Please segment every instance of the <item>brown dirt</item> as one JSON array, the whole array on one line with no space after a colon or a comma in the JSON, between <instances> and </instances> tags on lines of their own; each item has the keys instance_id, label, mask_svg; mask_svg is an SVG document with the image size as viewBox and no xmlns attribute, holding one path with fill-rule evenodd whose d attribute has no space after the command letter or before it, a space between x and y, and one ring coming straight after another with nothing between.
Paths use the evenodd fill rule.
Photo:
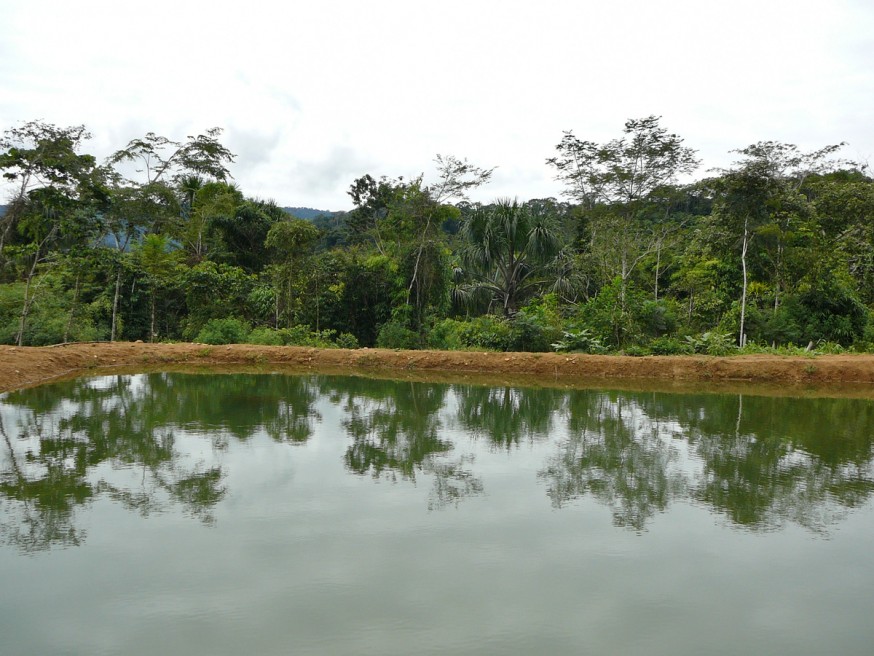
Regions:
<instances>
[{"instance_id":1,"label":"brown dirt","mask_svg":"<svg viewBox=\"0 0 874 656\"><path fill-rule=\"evenodd\" d=\"M210 346L195 344L89 343L36 348L0 346L0 392L37 385L58 377L118 370L144 370L210 367L221 369L233 364L265 369L302 370L421 379L458 380L476 379L485 382L523 382L532 384L615 387L619 388L716 391L754 385L755 390L766 393L835 393L874 398L874 355L840 355L808 357L761 355L726 357L684 356L642 357L517 353L321 349L298 347L275 347L248 345Z\"/></svg>"}]
</instances>

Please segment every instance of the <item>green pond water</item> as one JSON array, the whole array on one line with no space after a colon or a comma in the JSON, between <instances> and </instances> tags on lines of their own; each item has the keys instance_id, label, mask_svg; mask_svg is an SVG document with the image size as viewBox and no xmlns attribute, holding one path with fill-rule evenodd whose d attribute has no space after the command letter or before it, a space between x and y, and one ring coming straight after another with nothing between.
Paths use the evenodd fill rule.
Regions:
<instances>
[{"instance_id":1,"label":"green pond water","mask_svg":"<svg viewBox=\"0 0 874 656\"><path fill-rule=\"evenodd\" d=\"M0 655L187 654L874 654L874 403L869 400L524 388L404 382L313 375L158 373L77 379L0 396Z\"/></svg>"}]
</instances>

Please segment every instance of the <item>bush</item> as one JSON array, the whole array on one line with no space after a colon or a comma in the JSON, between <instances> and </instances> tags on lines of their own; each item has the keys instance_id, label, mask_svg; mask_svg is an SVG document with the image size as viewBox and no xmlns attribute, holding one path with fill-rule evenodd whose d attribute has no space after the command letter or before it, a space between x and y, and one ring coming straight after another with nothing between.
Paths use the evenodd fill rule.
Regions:
<instances>
[{"instance_id":1,"label":"bush","mask_svg":"<svg viewBox=\"0 0 874 656\"><path fill-rule=\"evenodd\" d=\"M847 352L846 348L840 344L833 342L820 341L814 349L817 354L842 354Z\"/></svg>"},{"instance_id":2,"label":"bush","mask_svg":"<svg viewBox=\"0 0 874 656\"><path fill-rule=\"evenodd\" d=\"M586 328L581 328L573 330L563 331L561 340L552 344L552 348L557 352L577 352L593 354L606 352L607 350L602 344L599 338L595 337L590 329Z\"/></svg>"},{"instance_id":3,"label":"bush","mask_svg":"<svg viewBox=\"0 0 874 656\"><path fill-rule=\"evenodd\" d=\"M342 333L336 336L336 331L332 330L312 331L305 325L297 325L292 327L277 330L269 327L259 327L252 330L246 341L251 344L270 345L303 346L321 348L346 348L351 349L358 348L359 344L355 336L348 333Z\"/></svg>"},{"instance_id":4,"label":"bush","mask_svg":"<svg viewBox=\"0 0 874 656\"><path fill-rule=\"evenodd\" d=\"M435 323L431 329L427 331L427 344L430 348L442 350L461 350L466 347L462 340L462 332L466 322L453 319L444 319Z\"/></svg>"},{"instance_id":5,"label":"bush","mask_svg":"<svg viewBox=\"0 0 874 656\"><path fill-rule=\"evenodd\" d=\"M822 280L818 280L816 286L787 301L786 306L795 321L801 328L803 340L812 340L818 342L834 342L846 347L863 336L868 319L868 311L851 288L832 275Z\"/></svg>"},{"instance_id":6,"label":"bush","mask_svg":"<svg viewBox=\"0 0 874 656\"><path fill-rule=\"evenodd\" d=\"M546 352L551 350L551 345L561 334L560 330L542 322L542 318L535 314L531 314L523 310L516 314L510 323L511 333L509 350L532 352Z\"/></svg>"},{"instance_id":7,"label":"bush","mask_svg":"<svg viewBox=\"0 0 874 656\"><path fill-rule=\"evenodd\" d=\"M382 325L378 333L376 345L381 348L386 348L410 350L414 350L421 347L421 339L418 333L410 329L402 323L395 321L389 321Z\"/></svg>"},{"instance_id":8,"label":"bush","mask_svg":"<svg viewBox=\"0 0 874 656\"><path fill-rule=\"evenodd\" d=\"M512 349L514 338L510 322L503 318L492 315L485 315L463 323L460 333L460 341L465 348L479 348L488 350L507 351Z\"/></svg>"},{"instance_id":9,"label":"bush","mask_svg":"<svg viewBox=\"0 0 874 656\"><path fill-rule=\"evenodd\" d=\"M689 336L686 337L687 342L695 353L717 356L726 355L733 351L738 351L731 336L727 334L715 332L706 332L697 337Z\"/></svg>"},{"instance_id":10,"label":"bush","mask_svg":"<svg viewBox=\"0 0 874 656\"><path fill-rule=\"evenodd\" d=\"M318 348L335 348L334 338L336 331L328 329L320 331L311 331L308 326L302 325L295 325L288 328L282 329L278 331L283 338L283 344L291 346L302 346Z\"/></svg>"},{"instance_id":11,"label":"bush","mask_svg":"<svg viewBox=\"0 0 874 656\"><path fill-rule=\"evenodd\" d=\"M661 299L657 301L651 300L645 301L640 307L638 314L638 320L643 331L647 335L654 337L659 337L675 331L677 326L677 303L668 299Z\"/></svg>"},{"instance_id":12,"label":"bush","mask_svg":"<svg viewBox=\"0 0 874 656\"><path fill-rule=\"evenodd\" d=\"M687 341L683 341L677 338L671 337L660 337L651 341L649 345L650 351L655 355L685 355L694 353L694 347Z\"/></svg>"},{"instance_id":13,"label":"bush","mask_svg":"<svg viewBox=\"0 0 874 656\"><path fill-rule=\"evenodd\" d=\"M796 345L791 343L774 346L750 341L742 348L738 349L738 353L743 355L756 354L769 354L795 356L813 356L815 352L807 349L806 347Z\"/></svg>"},{"instance_id":14,"label":"bush","mask_svg":"<svg viewBox=\"0 0 874 656\"><path fill-rule=\"evenodd\" d=\"M195 341L211 345L238 344L246 342L251 330L248 324L242 320L235 318L226 318L222 319L212 319L207 322L196 336Z\"/></svg>"},{"instance_id":15,"label":"bush","mask_svg":"<svg viewBox=\"0 0 874 656\"><path fill-rule=\"evenodd\" d=\"M355 349L359 348L359 343L357 338L352 333L342 333L337 336L335 341L338 348L349 349Z\"/></svg>"},{"instance_id":16,"label":"bush","mask_svg":"<svg viewBox=\"0 0 874 656\"><path fill-rule=\"evenodd\" d=\"M617 349L622 348L639 340L645 334L641 316L646 302L646 296L630 282L624 285L618 276L610 283L601 288L597 295L580 308L580 319L605 344ZM667 326L667 312L662 305L655 303L648 309L650 315L647 319L651 325L650 329L659 334L659 328Z\"/></svg>"},{"instance_id":17,"label":"bush","mask_svg":"<svg viewBox=\"0 0 874 656\"><path fill-rule=\"evenodd\" d=\"M285 343L281 332L268 327L259 327L252 330L246 341L251 344L278 346Z\"/></svg>"},{"instance_id":18,"label":"bush","mask_svg":"<svg viewBox=\"0 0 874 656\"><path fill-rule=\"evenodd\" d=\"M623 350L623 354L627 356L639 357L651 355L651 351L646 347L638 345L632 345L627 347Z\"/></svg>"}]
</instances>

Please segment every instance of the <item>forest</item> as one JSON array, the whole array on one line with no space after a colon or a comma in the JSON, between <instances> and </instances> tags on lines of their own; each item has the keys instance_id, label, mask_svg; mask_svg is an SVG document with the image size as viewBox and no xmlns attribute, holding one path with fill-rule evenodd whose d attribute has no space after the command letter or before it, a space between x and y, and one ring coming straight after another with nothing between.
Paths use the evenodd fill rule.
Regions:
<instances>
[{"instance_id":1,"label":"forest","mask_svg":"<svg viewBox=\"0 0 874 656\"><path fill-rule=\"evenodd\" d=\"M600 144L566 132L543 153L556 181L556 198L471 202L470 194L486 186L495 171L453 156L436 156L436 179L362 176L350 182L351 210L297 218L272 201L247 196L230 175L235 156L222 144L220 128L178 140L148 132L101 162L86 151L90 134L85 126L60 127L38 120L7 129L0 138L0 166L8 192L0 221L0 343L23 346L88 341L180 341L342 347L648 354L874 351L874 183L864 164L841 159L842 143L807 152L787 143L768 140L737 149L730 168L703 171L695 150L653 116L627 121L612 140Z\"/></svg>"}]
</instances>

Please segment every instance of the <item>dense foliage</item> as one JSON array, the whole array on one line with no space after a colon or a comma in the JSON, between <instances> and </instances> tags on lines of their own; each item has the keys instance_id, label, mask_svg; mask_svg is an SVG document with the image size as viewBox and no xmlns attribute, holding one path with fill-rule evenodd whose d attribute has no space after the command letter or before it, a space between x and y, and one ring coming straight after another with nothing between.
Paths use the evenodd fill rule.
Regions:
<instances>
[{"instance_id":1,"label":"dense foliage","mask_svg":"<svg viewBox=\"0 0 874 656\"><path fill-rule=\"evenodd\" d=\"M129 143L102 164L84 151L89 135L83 126L61 127L35 121L5 131L0 139L0 170L13 192L0 216L0 342L30 345L89 340L191 340L214 344L236 342L319 346L513 350L645 354L730 353L739 351L871 349L874 345L874 227L874 182L859 165L838 159L839 145L806 153L789 144L762 142L738 150L736 165L693 181L696 154L652 116L627 122L620 137L599 145L566 132L549 160L565 199L470 203L467 193L489 181L492 171L452 157L437 157L437 180L360 177L349 186L353 210L323 214L301 207L295 216L272 202L249 197L229 180L234 155L223 146L217 128L179 142L150 133Z\"/></svg>"}]
</instances>

